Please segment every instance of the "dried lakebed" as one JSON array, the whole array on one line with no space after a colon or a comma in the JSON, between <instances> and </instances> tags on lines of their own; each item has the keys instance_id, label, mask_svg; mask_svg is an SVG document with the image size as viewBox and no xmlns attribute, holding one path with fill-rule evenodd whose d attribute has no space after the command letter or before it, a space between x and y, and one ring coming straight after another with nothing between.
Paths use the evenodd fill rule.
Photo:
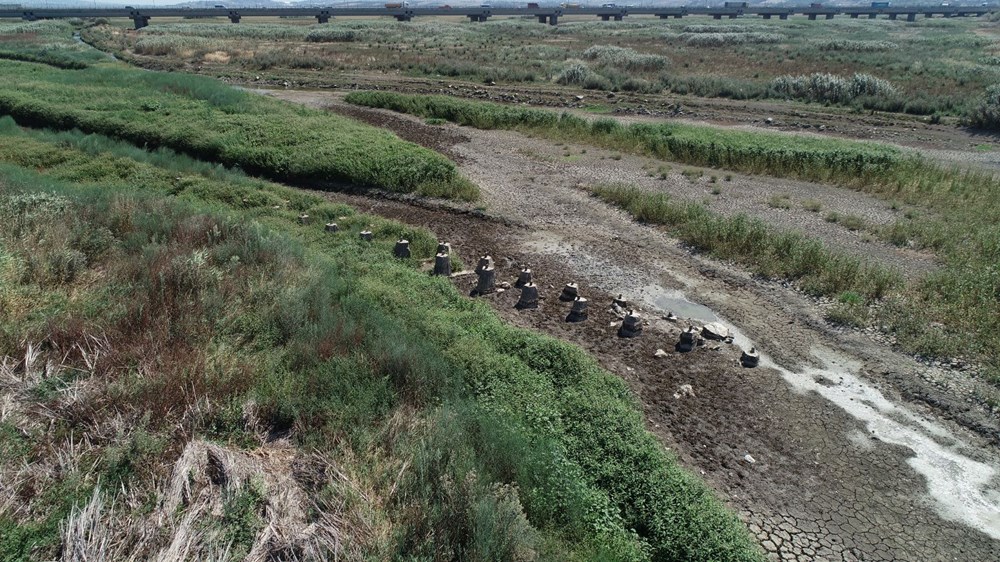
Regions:
<instances>
[{"instance_id":1,"label":"dried lakebed","mask_svg":"<svg viewBox=\"0 0 1000 562\"><path fill-rule=\"evenodd\" d=\"M338 194L328 196L368 211L428 227L452 243L467 264L488 248L497 260L497 281L513 281L521 264L531 264L544 298L537 310L515 311L516 290L485 296L508 321L581 345L630 384L643 406L651 430L690 468L701 473L741 515L775 560L1000 560L997 479L996 419L973 404L977 382L959 373L925 367L859 334L830 328L814 301L775 283L761 282L734 268L692 255L658 229L641 225L578 190L591 163L594 175L641 165L642 159L612 160L591 147L569 147L587 161L542 161L523 155L524 150L565 150L513 133L427 126L418 120L373 110L369 118L439 143L446 138L463 171L481 186L489 211L505 220L495 220L433 206ZM667 307L696 324L717 315L739 332L735 343L763 350L762 365L754 370L739 367L739 346L713 342L687 354L672 349L685 324L659 319ZM605 307L618 292L639 305L649 323L641 337L625 340L614 335L621 319ZM565 323L568 306L555 298L563 282L579 281L581 293L591 299L592 311L586 323ZM337 104L335 95L283 91L282 97L316 105ZM924 257L895 255L895 260L912 272L923 270ZM468 293L475 276L461 276L455 282ZM653 357L658 348L667 350L667 357ZM678 390L690 384L690 395Z\"/></svg>"}]
</instances>

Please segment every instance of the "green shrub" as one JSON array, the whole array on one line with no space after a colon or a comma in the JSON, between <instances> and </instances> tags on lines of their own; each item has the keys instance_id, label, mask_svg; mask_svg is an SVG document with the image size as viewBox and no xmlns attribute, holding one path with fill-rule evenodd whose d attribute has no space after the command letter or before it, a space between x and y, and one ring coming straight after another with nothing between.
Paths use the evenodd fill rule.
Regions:
<instances>
[{"instance_id":1,"label":"green shrub","mask_svg":"<svg viewBox=\"0 0 1000 562\"><path fill-rule=\"evenodd\" d=\"M817 48L824 51L840 51L863 52L877 52L895 50L899 48L898 44L887 41L863 40L833 39L816 43Z\"/></svg>"},{"instance_id":2,"label":"green shrub","mask_svg":"<svg viewBox=\"0 0 1000 562\"><path fill-rule=\"evenodd\" d=\"M605 45L594 45L583 52L583 57L588 60L592 60L604 65L626 70L635 71L639 70L650 71L662 69L670 64L669 59L664 56L638 53L632 49Z\"/></svg>"},{"instance_id":3,"label":"green shrub","mask_svg":"<svg viewBox=\"0 0 1000 562\"><path fill-rule=\"evenodd\" d=\"M357 35L355 31L350 29L324 28L318 28L310 31L305 37L305 41L326 43L327 42L351 42L357 40Z\"/></svg>"},{"instance_id":4,"label":"green shrub","mask_svg":"<svg viewBox=\"0 0 1000 562\"><path fill-rule=\"evenodd\" d=\"M972 126L980 128L993 130L1000 129L1000 84L988 87L983 97L978 104L974 108L970 110L966 116L966 121Z\"/></svg>"},{"instance_id":5,"label":"green shrub","mask_svg":"<svg viewBox=\"0 0 1000 562\"><path fill-rule=\"evenodd\" d=\"M760 33L752 32L748 33L740 32L734 33L694 33L682 35L681 37L687 45L694 47L722 47L749 44L774 44L783 42L786 38L782 35L773 33Z\"/></svg>"},{"instance_id":6,"label":"green shrub","mask_svg":"<svg viewBox=\"0 0 1000 562\"><path fill-rule=\"evenodd\" d=\"M892 98L899 95L898 90L888 81L865 74L855 74L849 79L834 75L817 73L805 76L782 76L777 78L772 82L771 86L778 94L793 98L825 102L846 103L858 98L866 97L885 98Z\"/></svg>"},{"instance_id":7,"label":"green shrub","mask_svg":"<svg viewBox=\"0 0 1000 562\"><path fill-rule=\"evenodd\" d=\"M604 77L599 74L592 71L585 63L578 61L568 61L568 65L556 76L555 80L558 84L579 86L588 89L610 89L610 82Z\"/></svg>"}]
</instances>

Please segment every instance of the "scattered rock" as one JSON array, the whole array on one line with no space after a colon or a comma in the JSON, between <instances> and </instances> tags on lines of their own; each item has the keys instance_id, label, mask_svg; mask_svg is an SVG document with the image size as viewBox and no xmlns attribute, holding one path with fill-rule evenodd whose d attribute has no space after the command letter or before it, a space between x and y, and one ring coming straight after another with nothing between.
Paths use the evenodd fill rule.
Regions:
<instances>
[{"instance_id":1,"label":"scattered rock","mask_svg":"<svg viewBox=\"0 0 1000 562\"><path fill-rule=\"evenodd\" d=\"M731 336L728 328L722 324L717 322L712 322L703 326L702 333L703 336L709 339L718 340L724 340Z\"/></svg>"},{"instance_id":2,"label":"scattered rock","mask_svg":"<svg viewBox=\"0 0 1000 562\"><path fill-rule=\"evenodd\" d=\"M669 355L665 350L661 349L657 349L654 354L654 357L661 358L666 357Z\"/></svg>"},{"instance_id":3,"label":"scattered rock","mask_svg":"<svg viewBox=\"0 0 1000 562\"><path fill-rule=\"evenodd\" d=\"M749 464L754 464L757 462L756 461L753 456L751 456L748 452L743 458L743 460L747 462Z\"/></svg>"},{"instance_id":4,"label":"scattered rock","mask_svg":"<svg viewBox=\"0 0 1000 562\"><path fill-rule=\"evenodd\" d=\"M686 396L694 397L695 395L692 385L688 384L685 384L680 386L677 392L673 395L675 399L679 399Z\"/></svg>"}]
</instances>

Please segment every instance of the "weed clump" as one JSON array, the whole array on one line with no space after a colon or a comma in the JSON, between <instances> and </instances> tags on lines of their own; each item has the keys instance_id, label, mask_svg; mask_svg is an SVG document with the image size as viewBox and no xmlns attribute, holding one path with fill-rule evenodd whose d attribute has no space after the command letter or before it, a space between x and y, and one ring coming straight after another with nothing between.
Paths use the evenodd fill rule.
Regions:
<instances>
[{"instance_id":1,"label":"weed clump","mask_svg":"<svg viewBox=\"0 0 1000 562\"><path fill-rule=\"evenodd\" d=\"M775 44L780 43L786 39L783 35L772 33L742 32L729 32L727 33L695 33L683 35L681 37L687 45L694 47L720 47L733 46L747 44Z\"/></svg>"},{"instance_id":2,"label":"weed clump","mask_svg":"<svg viewBox=\"0 0 1000 562\"><path fill-rule=\"evenodd\" d=\"M815 47L823 51L875 52L879 52L899 49L899 45L895 43L887 41L835 39L817 42Z\"/></svg>"},{"instance_id":3,"label":"weed clump","mask_svg":"<svg viewBox=\"0 0 1000 562\"><path fill-rule=\"evenodd\" d=\"M966 121L972 126L978 128L994 130L1000 129L1000 83L987 88L985 93L978 105L969 111L966 117Z\"/></svg>"},{"instance_id":4,"label":"weed clump","mask_svg":"<svg viewBox=\"0 0 1000 562\"><path fill-rule=\"evenodd\" d=\"M782 76L775 79L772 83L772 88L779 94L792 98L823 102L846 103L861 97L893 98L899 95L899 91L889 81L866 74L854 74L850 79L830 74L817 73L803 76Z\"/></svg>"},{"instance_id":5,"label":"weed clump","mask_svg":"<svg viewBox=\"0 0 1000 562\"><path fill-rule=\"evenodd\" d=\"M336 42L350 42L358 40L357 34L353 29L321 28L311 30L305 37L305 40L311 42L325 43Z\"/></svg>"},{"instance_id":6,"label":"weed clump","mask_svg":"<svg viewBox=\"0 0 1000 562\"><path fill-rule=\"evenodd\" d=\"M555 77L555 82L564 85L572 85L581 87L587 89L610 89L611 85L609 81L604 77L590 69L586 64L581 61L569 61L568 65Z\"/></svg>"},{"instance_id":7,"label":"weed clump","mask_svg":"<svg viewBox=\"0 0 1000 562\"><path fill-rule=\"evenodd\" d=\"M636 70L653 71L662 69L670 64L669 59L664 56L638 53L632 49L614 46L602 45L594 45L583 52L583 57L588 60L596 61L600 64L626 70Z\"/></svg>"}]
</instances>

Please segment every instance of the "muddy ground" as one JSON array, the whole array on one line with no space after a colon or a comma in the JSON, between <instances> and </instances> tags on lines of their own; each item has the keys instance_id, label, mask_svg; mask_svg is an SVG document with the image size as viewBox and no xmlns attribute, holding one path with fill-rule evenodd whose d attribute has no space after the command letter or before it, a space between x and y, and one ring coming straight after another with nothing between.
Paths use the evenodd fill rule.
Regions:
<instances>
[{"instance_id":1,"label":"muddy ground","mask_svg":"<svg viewBox=\"0 0 1000 562\"><path fill-rule=\"evenodd\" d=\"M683 196L696 189L685 177L650 178L643 168L651 162L580 146L555 146L514 133L426 125L419 120L382 111L346 107L331 93L283 91L275 96L327 108L394 130L401 136L449 154L482 189L486 213L461 212L446 205L327 193L328 197L363 210L428 228L451 243L466 264L488 250L496 261L498 281L514 282L520 267L529 263L543 297L539 309L516 311L517 289L484 295L507 321L579 344L632 387L645 410L649 427L686 467L702 474L740 514L774 560L1000 560L997 418L976 401L978 383L969 373L925 366L888 348L878 336L835 328L822 320L823 304L778 283L754 278L738 269L693 255L660 230L635 223L628 216L586 195L578 186L595 179L620 177ZM733 177L733 201L712 206L721 212L754 205L774 192L790 190L824 200L832 208L861 205L872 222L891 218L885 204L827 186ZM797 224L847 252L870 254L916 276L934 266L931 258L866 241L836 225L810 219L808 210L796 209L767 216L777 224ZM737 332L735 344L708 340L690 353L674 350L681 329L715 319L715 314ZM626 339L616 336L620 318L609 308L612 296L622 293L648 322L640 338ZM575 280L591 304L587 321L567 324L568 305L557 298L563 284ZM753 345L763 352L761 368L745 369L738 362L741 350ZM466 294L474 287L475 275L459 275L454 281ZM667 311L677 312L678 321L665 320Z\"/></svg>"}]
</instances>

